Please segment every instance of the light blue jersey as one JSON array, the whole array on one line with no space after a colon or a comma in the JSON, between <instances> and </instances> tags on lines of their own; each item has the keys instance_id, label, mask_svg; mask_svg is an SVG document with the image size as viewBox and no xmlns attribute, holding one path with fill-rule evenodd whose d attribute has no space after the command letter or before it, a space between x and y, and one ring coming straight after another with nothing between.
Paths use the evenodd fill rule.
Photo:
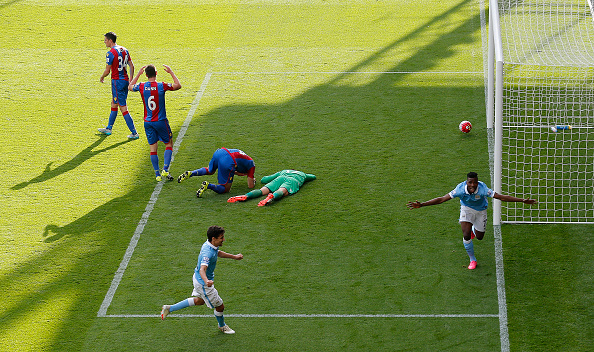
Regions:
<instances>
[{"instance_id":1,"label":"light blue jersey","mask_svg":"<svg viewBox=\"0 0 594 352\"><path fill-rule=\"evenodd\" d=\"M206 274L208 280L214 280L214 272L218 258L218 254L219 248L212 245L208 240L202 245L200 252L197 265L195 269L195 277L201 285L205 286L205 282L202 279L199 272L202 265L207 265Z\"/></svg>"},{"instance_id":2,"label":"light blue jersey","mask_svg":"<svg viewBox=\"0 0 594 352\"><path fill-rule=\"evenodd\" d=\"M469 194L467 190L467 180L455 186L457 187L448 194L453 198L457 197L460 198L460 204L475 210L480 211L487 209L488 203L487 198L492 198L495 192L490 189L483 182L479 181L477 189L474 194Z\"/></svg>"}]
</instances>

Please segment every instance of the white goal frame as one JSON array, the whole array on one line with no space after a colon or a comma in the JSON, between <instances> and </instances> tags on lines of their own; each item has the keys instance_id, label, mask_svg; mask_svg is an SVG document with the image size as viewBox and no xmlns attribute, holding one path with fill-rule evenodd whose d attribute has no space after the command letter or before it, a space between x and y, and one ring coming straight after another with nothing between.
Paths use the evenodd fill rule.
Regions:
<instances>
[{"instance_id":1,"label":"white goal frame","mask_svg":"<svg viewBox=\"0 0 594 352\"><path fill-rule=\"evenodd\" d=\"M504 45L516 45L516 43L505 43L502 37L503 32L499 5L511 0L489 0L488 62L487 73L487 107L486 112L490 151L491 155L492 184L494 192L510 194L502 191L512 187L506 183L506 176L518 170L504 169L509 157L505 148L509 149L504 138L504 133L510 136L509 127L538 130L546 139L546 133L560 127L558 137L562 136L566 139L573 138L568 131L563 132L561 129L572 128L572 132L576 137L578 133L594 135L594 105L589 100L586 104L586 116L579 116L581 124L572 126L568 125L545 125L541 124L516 126L510 126L510 121L506 119L506 104L514 104L506 98L504 85L509 83L506 79L506 67L513 66L523 68L522 64L531 69L540 67L551 71L543 73L544 77L554 70L567 68L571 70L576 66L578 70L584 68L589 77L593 72L594 58L590 64L565 62L541 63L506 62L504 55ZM509 203L502 205L501 201L493 198L493 225L505 223L594 223L594 187L585 191L585 200L578 205L579 217L567 215L575 205L572 199L576 190L568 190L560 202L554 195L542 194L511 194L523 198L535 198L540 202L531 209L546 209L531 212L527 217L507 214L517 212L522 207L530 210L531 206L520 204L517 208L508 211ZM591 0L582 0L584 7L589 8L590 15L594 19L594 8ZM534 173L538 175L548 167L544 164L534 166ZM594 159L587 155L591 160L587 162L587 175L592 175L592 166ZM566 53L570 61L573 55L571 45ZM532 189L518 181L519 185L516 189ZM588 77L587 88L594 82L594 78ZM590 139L588 147L594 147L594 139ZM577 1L565 0L567 4L575 4ZM568 173L567 169L553 172ZM590 23L594 29L594 20ZM558 87L559 91L563 91L563 87ZM569 168L574 168L570 161ZM585 117L588 123L583 123ZM543 105L541 100L536 102Z\"/></svg>"}]
</instances>

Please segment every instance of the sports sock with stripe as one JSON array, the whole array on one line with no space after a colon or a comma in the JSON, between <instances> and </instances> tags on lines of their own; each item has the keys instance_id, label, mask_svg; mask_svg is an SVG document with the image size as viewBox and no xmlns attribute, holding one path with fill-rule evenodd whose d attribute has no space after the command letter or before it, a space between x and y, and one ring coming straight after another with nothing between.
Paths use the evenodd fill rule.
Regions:
<instances>
[{"instance_id":1,"label":"sports sock with stripe","mask_svg":"<svg viewBox=\"0 0 594 352\"><path fill-rule=\"evenodd\" d=\"M224 312L218 312L215 308L214 313L214 314L218 322L219 327L221 327L225 326L224 318L223 313Z\"/></svg>"},{"instance_id":2,"label":"sports sock with stripe","mask_svg":"<svg viewBox=\"0 0 594 352\"><path fill-rule=\"evenodd\" d=\"M170 147L166 147L164 154L164 163L163 170L168 171L171 160L172 154L172 148Z\"/></svg>"},{"instance_id":3,"label":"sports sock with stripe","mask_svg":"<svg viewBox=\"0 0 594 352\"><path fill-rule=\"evenodd\" d=\"M156 176L158 176L160 175L159 168L159 158L157 152L151 152L150 155L151 162L153 167L155 171Z\"/></svg>"},{"instance_id":4,"label":"sports sock with stripe","mask_svg":"<svg viewBox=\"0 0 594 352\"><path fill-rule=\"evenodd\" d=\"M470 261L476 261L476 259L474 253L473 243L472 239L468 241L467 241L463 239L463 243L464 247L465 248L470 259Z\"/></svg>"},{"instance_id":5,"label":"sports sock with stripe","mask_svg":"<svg viewBox=\"0 0 594 352\"><path fill-rule=\"evenodd\" d=\"M134 123L128 111L127 110L124 114L123 112L123 116L128 127L132 134L136 134L137 132L135 128Z\"/></svg>"},{"instance_id":6,"label":"sports sock with stripe","mask_svg":"<svg viewBox=\"0 0 594 352\"><path fill-rule=\"evenodd\" d=\"M116 108L111 108L111 110L108 121L108 125L105 127L108 129L112 129L116 119L118 111L118 110L117 106Z\"/></svg>"}]
</instances>

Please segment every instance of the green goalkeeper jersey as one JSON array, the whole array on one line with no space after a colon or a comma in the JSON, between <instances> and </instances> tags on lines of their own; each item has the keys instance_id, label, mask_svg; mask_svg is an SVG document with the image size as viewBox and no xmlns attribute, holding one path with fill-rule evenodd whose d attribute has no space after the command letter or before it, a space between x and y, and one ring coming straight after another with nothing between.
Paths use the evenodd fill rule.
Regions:
<instances>
[{"instance_id":1,"label":"green goalkeeper jersey","mask_svg":"<svg viewBox=\"0 0 594 352\"><path fill-rule=\"evenodd\" d=\"M282 187L286 188L290 194L296 193L303 184L308 181L316 179L316 176L312 174L307 174L303 172L295 170L283 170L271 175L265 176L261 179L262 183L266 184L266 187L270 189L273 192L277 190Z\"/></svg>"}]
</instances>

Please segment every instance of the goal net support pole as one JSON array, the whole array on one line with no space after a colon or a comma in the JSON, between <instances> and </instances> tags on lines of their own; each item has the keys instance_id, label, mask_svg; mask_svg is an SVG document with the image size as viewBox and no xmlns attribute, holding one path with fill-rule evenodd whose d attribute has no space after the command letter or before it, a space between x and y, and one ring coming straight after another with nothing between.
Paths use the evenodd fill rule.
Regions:
<instances>
[{"instance_id":1,"label":"goal net support pole","mask_svg":"<svg viewBox=\"0 0 594 352\"><path fill-rule=\"evenodd\" d=\"M502 125L503 85L503 55L501 37L501 32L497 0L489 0L489 20L488 71L488 88L487 111L487 127L493 131L494 142L493 159L493 190L498 193L501 193L502 168ZM501 201L493 198L493 225L500 225L501 219Z\"/></svg>"}]
</instances>

